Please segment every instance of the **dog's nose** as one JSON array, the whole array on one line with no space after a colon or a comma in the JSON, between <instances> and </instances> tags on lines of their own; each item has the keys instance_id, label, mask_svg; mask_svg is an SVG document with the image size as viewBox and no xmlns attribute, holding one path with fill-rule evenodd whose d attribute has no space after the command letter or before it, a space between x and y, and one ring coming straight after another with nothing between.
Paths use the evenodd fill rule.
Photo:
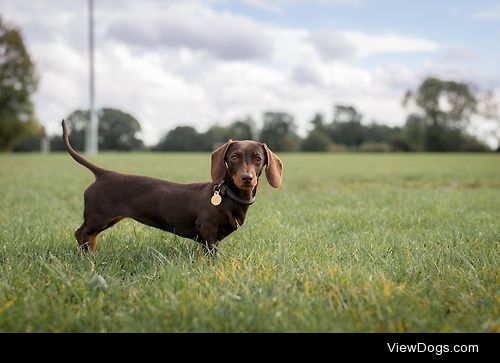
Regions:
<instances>
[{"instance_id":1,"label":"dog's nose","mask_svg":"<svg viewBox=\"0 0 500 363\"><path fill-rule=\"evenodd\" d=\"M252 181L253 177L249 174L243 174L242 177L243 182L246 184L250 184Z\"/></svg>"}]
</instances>

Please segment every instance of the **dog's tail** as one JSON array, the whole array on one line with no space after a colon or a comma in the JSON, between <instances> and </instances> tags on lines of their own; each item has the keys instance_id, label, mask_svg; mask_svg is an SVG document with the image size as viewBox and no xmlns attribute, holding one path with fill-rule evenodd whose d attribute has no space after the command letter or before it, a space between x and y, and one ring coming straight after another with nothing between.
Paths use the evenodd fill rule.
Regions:
<instances>
[{"instance_id":1,"label":"dog's tail","mask_svg":"<svg viewBox=\"0 0 500 363\"><path fill-rule=\"evenodd\" d=\"M106 170L98 167L87 160L80 155L74 150L70 144L68 136L68 131L65 120L62 120L63 136L64 144L66 149L73 159L93 172L96 177L105 172Z\"/></svg>"}]
</instances>

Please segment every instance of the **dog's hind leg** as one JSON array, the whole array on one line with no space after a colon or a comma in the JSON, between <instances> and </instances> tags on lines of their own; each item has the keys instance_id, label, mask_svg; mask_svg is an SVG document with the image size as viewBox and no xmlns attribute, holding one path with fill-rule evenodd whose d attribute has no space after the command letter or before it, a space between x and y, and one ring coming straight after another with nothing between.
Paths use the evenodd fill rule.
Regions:
<instances>
[{"instance_id":1,"label":"dog's hind leg","mask_svg":"<svg viewBox=\"0 0 500 363\"><path fill-rule=\"evenodd\" d=\"M87 226L85 221L80 228L75 231L75 236L80 247L86 252L94 252L96 245L96 239L99 232L98 232Z\"/></svg>"},{"instance_id":2,"label":"dog's hind leg","mask_svg":"<svg viewBox=\"0 0 500 363\"><path fill-rule=\"evenodd\" d=\"M120 216L105 218L102 216L97 217L99 218L93 217L85 216L85 220L81 227L75 231L75 236L79 245L83 250L87 251L94 252L96 248L96 239L98 234L103 231L111 227L117 223L125 217ZM107 221L104 223L96 223L96 221Z\"/></svg>"}]
</instances>

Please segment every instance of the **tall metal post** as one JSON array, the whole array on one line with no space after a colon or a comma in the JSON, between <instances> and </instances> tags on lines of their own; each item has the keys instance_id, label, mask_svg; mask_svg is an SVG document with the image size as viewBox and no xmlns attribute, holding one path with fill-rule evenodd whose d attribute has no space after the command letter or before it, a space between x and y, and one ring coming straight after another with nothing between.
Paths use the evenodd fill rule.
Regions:
<instances>
[{"instance_id":1,"label":"tall metal post","mask_svg":"<svg viewBox=\"0 0 500 363\"><path fill-rule=\"evenodd\" d=\"M90 112L90 119L89 126L87 129L85 144L85 152L90 155L95 155L98 151L98 121L95 109L95 96L94 98L95 91L94 68L94 0L88 0L89 24L89 86L90 106L89 104Z\"/></svg>"}]
</instances>

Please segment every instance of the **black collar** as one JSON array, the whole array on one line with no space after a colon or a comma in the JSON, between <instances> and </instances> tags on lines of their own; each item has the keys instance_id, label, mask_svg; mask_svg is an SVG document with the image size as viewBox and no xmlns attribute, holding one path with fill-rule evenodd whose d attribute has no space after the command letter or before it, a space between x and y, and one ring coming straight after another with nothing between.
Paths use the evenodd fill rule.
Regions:
<instances>
[{"instance_id":1,"label":"black collar","mask_svg":"<svg viewBox=\"0 0 500 363\"><path fill-rule=\"evenodd\" d=\"M246 200L241 198L233 192L225 185L225 181L224 180L220 183L215 185L213 189L214 192L219 191L221 195L222 196L226 196L234 202L243 206L249 206L253 204L255 202L256 196L253 196L250 200Z\"/></svg>"}]
</instances>

